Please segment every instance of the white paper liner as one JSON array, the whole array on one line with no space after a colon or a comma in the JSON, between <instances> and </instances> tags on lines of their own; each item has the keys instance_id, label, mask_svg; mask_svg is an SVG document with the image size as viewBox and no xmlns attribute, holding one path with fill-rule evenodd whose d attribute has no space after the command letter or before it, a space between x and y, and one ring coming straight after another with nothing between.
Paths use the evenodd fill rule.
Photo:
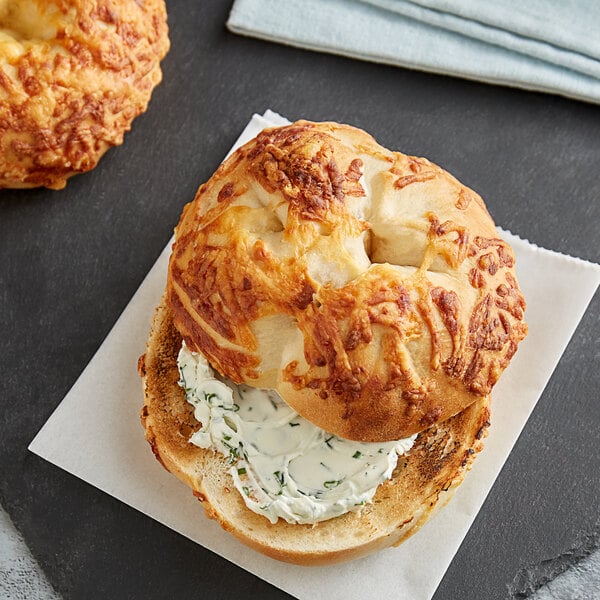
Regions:
<instances>
[{"instance_id":1,"label":"white paper liner","mask_svg":"<svg viewBox=\"0 0 600 600\"><path fill-rule=\"evenodd\" d=\"M527 302L528 336L493 392L491 431L472 469L450 503L415 535L400 546L354 562L330 567L300 567L278 562L248 549L204 516L202 508L187 488L166 472L154 458L144 437L139 417L144 395L136 367L138 357L144 352L152 314L164 291L170 246L170 241L78 380L29 446L31 451L302 600L379 600L394 591L394 597L430 600L494 482L576 328L600 281L600 266L538 247L505 231L499 231L515 250L518 279ZM255 136L264 127L288 123L270 109L261 116L255 114L233 148Z\"/></svg>"}]
</instances>

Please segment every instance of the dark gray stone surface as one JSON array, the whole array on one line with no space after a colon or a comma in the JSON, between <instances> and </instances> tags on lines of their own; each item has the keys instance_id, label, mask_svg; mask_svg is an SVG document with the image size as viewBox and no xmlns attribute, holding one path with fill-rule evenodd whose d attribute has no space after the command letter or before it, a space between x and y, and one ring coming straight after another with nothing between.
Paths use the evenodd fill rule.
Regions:
<instances>
[{"instance_id":1,"label":"dark gray stone surface","mask_svg":"<svg viewBox=\"0 0 600 600\"><path fill-rule=\"evenodd\" d=\"M600 108L548 95L529 93L317 54L235 36L224 30L230 3L217 1L170 0L169 4L172 49L164 64L164 81L155 93L147 113L136 121L123 146L109 151L95 171L71 180L65 191L0 191L0 367L0 500L54 586L66 598L258 597L280 599L287 595L26 451L28 444L84 368L167 241L184 205L218 164L252 114L270 107L291 119L336 120L365 128L386 146L430 158L482 194L498 224L540 245L600 262ZM543 566L562 556L580 556L577 549L598 535L600 391L600 298L597 294L507 463L436 594L435 600L504 598L538 586L546 575Z\"/></svg>"}]
</instances>

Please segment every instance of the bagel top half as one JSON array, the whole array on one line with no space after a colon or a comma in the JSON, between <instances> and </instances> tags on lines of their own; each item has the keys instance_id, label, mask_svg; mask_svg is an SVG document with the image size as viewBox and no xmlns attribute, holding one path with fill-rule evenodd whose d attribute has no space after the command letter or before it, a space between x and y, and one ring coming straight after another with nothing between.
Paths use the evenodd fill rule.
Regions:
<instances>
[{"instance_id":1,"label":"bagel top half","mask_svg":"<svg viewBox=\"0 0 600 600\"><path fill-rule=\"evenodd\" d=\"M169 49L166 7L163 0L0 0L0 188L28 188L42 186L54 189L64 188L69 177L92 169L107 149L122 143L124 133L130 129L133 119L145 111L154 88L162 79L160 62Z\"/></svg>"},{"instance_id":2,"label":"bagel top half","mask_svg":"<svg viewBox=\"0 0 600 600\"><path fill-rule=\"evenodd\" d=\"M184 210L176 231L169 267L167 298L176 326L189 348L203 353L223 376L258 387L275 388L291 407L320 428L345 438L363 441L399 440L451 417L490 392L527 332L523 319L525 306L514 271L514 257L511 248L500 238L481 198L431 162L384 149L363 131L344 125L301 121L289 126L266 130L227 159Z\"/></svg>"}]
</instances>

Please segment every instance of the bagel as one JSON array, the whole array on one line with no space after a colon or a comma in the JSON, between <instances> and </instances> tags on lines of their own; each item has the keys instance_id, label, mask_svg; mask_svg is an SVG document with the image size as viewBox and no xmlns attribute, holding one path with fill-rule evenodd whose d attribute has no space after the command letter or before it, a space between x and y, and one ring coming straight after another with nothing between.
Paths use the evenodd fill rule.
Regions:
<instances>
[{"instance_id":1,"label":"bagel","mask_svg":"<svg viewBox=\"0 0 600 600\"><path fill-rule=\"evenodd\" d=\"M482 398L451 419L432 426L418 436L409 454L400 460L390 480L379 486L373 500L360 509L317 524L291 524L280 519L275 524L247 509L229 472L230 464L223 456L209 449L203 449L189 443L189 438L199 425L178 381L177 355L181 346L181 336L173 324L172 312L164 299L155 311L146 352L139 362L139 371L143 379L146 399L141 415L146 437L156 457L164 467L192 489L194 496L201 502L206 514L243 543L277 560L308 566L330 564L349 561L402 542L413 534L450 500L481 448L489 426L489 397Z\"/></svg>"},{"instance_id":2,"label":"bagel","mask_svg":"<svg viewBox=\"0 0 600 600\"><path fill-rule=\"evenodd\" d=\"M170 261L166 295L177 327L190 350L203 353L218 372L237 383L276 390L293 409L320 428L346 439L365 441L399 440L449 418L488 394L526 334L525 303L516 279L512 249L500 238L481 198L431 162L384 149L363 131L343 124L302 122L263 132L227 159L182 212Z\"/></svg>"},{"instance_id":3,"label":"bagel","mask_svg":"<svg viewBox=\"0 0 600 600\"><path fill-rule=\"evenodd\" d=\"M513 250L501 240L481 198L428 160L386 150L363 131L344 125L301 121L286 127L267 129L230 156L184 209L175 233L164 296L155 312L146 351L137 364L146 394L141 418L147 439L161 464L192 488L208 514L247 545L279 560L308 565L346 561L405 540L451 497L480 448L489 423L490 392L528 330L524 318L525 303L515 276Z\"/></svg>"},{"instance_id":4,"label":"bagel","mask_svg":"<svg viewBox=\"0 0 600 600\"><path fill-rule=\"evenodd\" d=\"M0 0L0 188L28 188L42 186L53 189L62 189L70 176L93 169L101 157L110 147L122 143L124 133L130 129L133 119L146 110L153 89L161 80L160 62L169 49L169 43L164 0Z\"/></svg>"}]
</instances>

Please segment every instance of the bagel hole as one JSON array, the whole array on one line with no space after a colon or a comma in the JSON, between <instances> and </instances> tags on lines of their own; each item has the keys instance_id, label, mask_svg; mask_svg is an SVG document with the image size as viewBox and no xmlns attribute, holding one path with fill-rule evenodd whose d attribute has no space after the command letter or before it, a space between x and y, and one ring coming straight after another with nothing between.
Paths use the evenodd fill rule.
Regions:
<instances>
[{"instance_id":1,"label":"bagel hole","mask_svg":"<svg viewBox=\"0 0 600 600\"><path fill-rule=\"evenodd\" d=\"M416 228L403 227L399 224L388 224L379 227L371 234L369 257L374 264L388 264L403 267L420 267L423 263L427 246L426 236Z\"/></svg>"}]
</instances>

